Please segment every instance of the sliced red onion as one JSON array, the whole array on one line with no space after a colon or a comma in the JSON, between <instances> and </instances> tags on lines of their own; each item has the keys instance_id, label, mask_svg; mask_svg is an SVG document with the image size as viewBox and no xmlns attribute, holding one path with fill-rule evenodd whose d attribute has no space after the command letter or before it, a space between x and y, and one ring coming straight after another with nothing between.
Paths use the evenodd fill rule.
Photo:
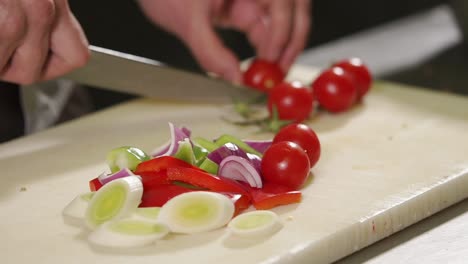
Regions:
<instances>
[{"instance_id":1,"label":"sliced red onion","mask_svg":"<svg viewBox=\"0 0 468 264\"><path fill-rule=\"evenodd\" d=\"M164 154L168 151L171 144L171 140L168 140L166 143L157 148L152 151L151 156L154 157L162 156Z\"/></svg>"},{"instance_id":2,"label":"sliced red onion","mask_svg":"<svg viewBox=\"0 0 468 264\"><path fill-rule=\"evenodd\" d=\"M191 131L187 128L183 127L181 128L177 127L172 123L169 122L170 131L171 135L171 140L165 144L156 149L152 152L152 156L154 157L163 156L171 156L175 154L177 152L179 144L180 141L184 141L186 138L190 139L190 137Z\"/></svg>"},{"instance_id":3,"label":"sliced red onion","mask_svg":"<svg viewBox=\"0 0 468 264\"><path fill-rule=\"evenodd\" d=\"M255 154L247 153L247 156L249 161L257 171L259 174L261 171L261 158Z\"/></svg>"},{"instance_id":4,"label":"sliced red onion","mask_svg":"<svg viewBox=\"0 0 468 264\"><path fill-rule=\"evenodd\" d=\"M220 164L218 172L218 176L227 178L248 183L251 187L258 188L262 188L262 182L260 174L248 160L242 157L236 156L230 156L225 158L224 158Z\"/></svg>"},{"instance_id":5,"label":"sliced red onion","mask_svg":"<svg viewBox=\"0 0 468 264\"><path fill-rule=\"evenodd\" d=\"M182 127L180 128L183 133L185 133L186 136L189 137L191 136L191 130L186 127Z\"/></svg>"},{"instance_id":6,"label":"sliced red onion","mask_svg":"<svg viewBox=\"0 0 468 264\"><path fill-rule=\"evenodd\" d=\"M129 176L135 175L132 171L127 168L124 168L119 171L112 174L110 174L104 173L99 176L98 179L103 185L108 183L109 182L114 180L117 179Z\"/></svg>"},{"instance_id":7,"label":"sliced red onion","mask_svg":"<svg viewBox=\"0 0 468 264\"><path fill-rule=\"evenodd\" d=\"M236 156L241 157L245 159L252 164L252 165L257 171L260 175L261 169L261 159L260 157L256 155L251 153L247 153L236 145L232 143L227 143L212 152L211 152L207 155L207 159L208 158L217 164L220 165L223 160L228 157L232 156Z\"/></svg>"},{"instance_id":8,"label":"sliced red onion","mask_svg":"<svg viewBox=\"0 0 468 264\"><path fill-rule=\"evenodd\" d=\"M272 140L243 140L245 143L259 152L263 154L266 150L272 143Z\"/></svg>"},{"instance_id":9,"label":"sliced red onion","mask_svg":"<svg viewBox=\"0 0 468 264\"><path fill-rule=\"evenodd\" d=\"M236 145L232 143L226 143L208 154L207 157L208 158L219 165L222 161L224 159L227 157L232 156L237 156L248 159L247 153Z\"/></svg>"}]
</instances>

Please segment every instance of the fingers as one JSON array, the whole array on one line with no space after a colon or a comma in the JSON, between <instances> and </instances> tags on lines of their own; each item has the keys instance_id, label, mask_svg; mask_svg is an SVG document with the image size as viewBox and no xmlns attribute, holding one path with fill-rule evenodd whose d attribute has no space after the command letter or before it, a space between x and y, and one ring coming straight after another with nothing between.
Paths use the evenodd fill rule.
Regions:
<instances>
[{"instance_id":1,"label":"fingers","mask_svg":"<svg viewBox=\"0 0 468 264\"><path fill-rule=\"evenodd\" d=\"M88 46L88 41L81 27L76 19L71 12L67 0L57 0L57 10L58 18L50 37L51 40L49 57L44 70L42 79L45 80L53 79L85 65L89 59L90 53Z\"/></svg>"},{"instance_id":2,"label":"fingers","mask_svg":"<svg viewBox=\"0 0 468 264\"><path fill-rule=\"evenodd\" d=\"M260 52L266 49L267 37L267 21L268 19L267 14L263 8L255 1L247 0L229 1L230 6L225 7L225 14L220 22L222 26L231 27L246 33L247 36L251 44Z\"/></svg>"},{"instance_id":3,"label":"fingers","mask_svg":"<svg viewBox=\"0 0 468 264\"><path fill-rule=\"evenodd\" d=\"M247 34L250 43L254 46L256 50L257 56L264 58L267 56L266 53L269 43L268 42L268 30L269 18L267 17L262 17L261 19L256 22L253 26L251 26L250 30Z\"/></svg>"},{"instance_id":4,"label":"fingers","mask_svg":"<svg viewBox=\"0 0 468 264\"><path fill-rule=\"evenodd\" d=\"M42 79L45 80L53 79L85 65L89 59L90 53L88 46L88 42L80 25L69 9L68 2L65 0L56 0L57 6L57 19L50 36L50 49L49 56L44 69Z\"/></svg>"},{"instance_id":5,"label":"fingers","mask_svg":"<svg viewBox=\"0 0 468 264\"><path fill-rule=\"evenodd\" d=\"M256 49L258 57L274 62L280 62L283 67L288 67L303 47L308 29L308 0L222 0L188 1L138 0L145 14L153 21L182 39L188 46L197 60L203 68L231 81L241 82L241 74L238 60L232 52L225 47L213 29L213 24L235 28L246 33L250 41Z\"/></svg>"},{"instance_id":6,"label":"fingers","mask_svg":"<svg viewBox=\"0 0 468 264\"><path fill-rule=\"evenodd\" d=\"M270 22L268 30L268 44L265 51L264 59L271 61L275 61L279 60L282 53L284 49L290 38L291 31L293 23L293 16L294 6L292 1L288 0L277 0L271 2L269 9L270 17Z\"/></svg>"},{"instance_id":7,"label":"fingers","mask_svg":"<svg viewBox=\"0 0 468 264\"><path fill-rule=\"evenodd\" d=\"M186 34L181 37L188 45L197 60L206 71L214 73L224 79L237 83L241 83L241 74L238 60L234 54L224 46L214 30L208 17L204 16L198 16L200 17L195 17L191 24L192 26L190 30L185 30Z\"/></svg>"},{"instance_id":8,"label":"fingers","mask_svg":"<svg viewBox=\"0 0 468 264\"><path fill-rule=\"evenodd\" d=\"M308 35L310 28L311 23L310 20L310 0L296 0L295 3L294 18L294 22L293 29L290 40L281 56L279 60L280 67L285 70L289 69L292 64L299 54L304 48L306 44Z\"/></svg>"},{"instance_id":9,"label":"fingers","mask_svg":"<svg viewBox=\"0 0 468 264\"><path fill-rule=\"evenodd\" d=\"M55 8L53 0L43 0L39 1L35 0L22 1L26 16L27 26L27 33L21 43L16 49L10 60L10 64L4 71L3 76L6 81L14 82L22 84L30 84L40 79L49 48L49 37L52 25L55 15Z\"/></svg>"},{"instance_id":10,"label":"fingers","mask_svg":"<svg viewBox=\"0 0 468 264\"><path fill-rule=\"evenodd\" d=\"M21 43L22 40L26 34L27 25L26 16L21 7L20 3L16 1L11 1L9 2L2 3L0 13L0 79L4 79L4 73L10 65L11 59L16 49Z\"/></svg>"},{"instance_id":11,"label":"fingers","mask_svg":"<svg viewBox=\"0 0 468 264\"><path fill-rule=\"evenodd\" d=\"M257 56L266 60L274 62L278 62L282 69L287 71L298 55L303 50L305 46L310 28L310 0L276 0L246 1L239 0L232 3L230 13L231 25L245 32L257 51Z\"/></svg>"},{"instance_id":12,"label":"fingers","mask_svg":"<svg viewBox=\"0 0 468 264\"><path fill-rule=\"evenodd\" d=\"M247 0L238 0L236 1L229 1L225 4L224 9L222 12L221 18L218 24L223 26L230 27L246 32L264 15L264 11L262 9L255 1Z\"/></svg>"},{"instance_id":13,"label":"fingers","mask_svg":"<svg viewBox=\"0 0 468 264\"><path fill-rule=\"evenodd\" d=\"M69 9L67 0L11 0L0 2L0 6L8 12L0 12L0 79L19 84L27 84L57 77L85 64L89 56L88 44L81 28Z\"/></svg>"}]
</instances>

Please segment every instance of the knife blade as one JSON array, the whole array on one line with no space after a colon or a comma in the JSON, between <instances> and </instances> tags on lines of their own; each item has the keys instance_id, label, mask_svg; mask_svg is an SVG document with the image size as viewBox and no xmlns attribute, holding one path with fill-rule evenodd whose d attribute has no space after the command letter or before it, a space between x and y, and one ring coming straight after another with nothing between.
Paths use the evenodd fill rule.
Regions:
<instances>
[{"instance_id":1,"label":"knife blade","mask_svg":"<svg viewBox=\"0 0 468 264\"><path fill-rule=\"evenodd\" d=\"M241 85L235 85L223 80L170 67L158 61L95 46L90 46L91 54L90 60L85 66L74 71L62 77L79 83L95 87L161 99L218 103L232 102L233 99L238 100L248 100L259 96L260 92Z\"/></svg>"}]
</instances>

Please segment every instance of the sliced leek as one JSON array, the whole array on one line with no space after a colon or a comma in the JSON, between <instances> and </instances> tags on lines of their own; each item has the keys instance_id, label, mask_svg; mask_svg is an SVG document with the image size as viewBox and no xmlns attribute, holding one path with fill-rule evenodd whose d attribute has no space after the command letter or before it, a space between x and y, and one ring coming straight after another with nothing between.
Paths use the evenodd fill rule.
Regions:
<instances>
[{"instance_id":1,"label":"sliced leek","mask_svg":"<svg viewBox=\"0 0 468 264\"><path fill-rule=\"evenodd\" d=\"M278 231L282 226L279 218L277 214L271 211L265 210L257 210L244 213L237 216L229 222L228 227L232 234L245 237L257 237L269 235L274 233Z\"/></svg>"},{"instance_id":2,"label":"sliced leek","mask_svg":"<svg viewBox=\"0 0 468 264\"><path fill-rule=\"evenodd\" d=\"M112 181L105 185L94 194L85 213L85 218L86 224L89 228L93 229L107 221L119 219L126 217L132 214L140 204L143 192L143 186L139 176L127 176L129 177L122 178Z\"/></svg>"},{"instance_id":3,"label":"sliced leek","mask_svg":"<svg viewBox=\"0 0 468 264\"><path fill-rule=\"evenodd\" d=\"M94 194L93 192L89 192L77 196L66 206L62 212L62 215L65 223L76 226L83 226L84 224L85 213L89 203Z\"/></svg>"},{"instance_id":4,"label":"sliced leek","mask_svg":"<svg viewBox=\"0 0 468 264\"><path fill-rule=\"evenodd\" d=\"M196 161L192 146L192 144L188 137L183 140L184 141L179 141L178 144L178 149L174 156L175 157L185 161L190 164L195 164Z\"/></svg>"},{"instance_id":5,"label":"sliced leek","mask_svg":"<svg viewBox=\"0 0 468 264\"><path fill-rule=\"evenodd\" d=\"M199 168L208 172L215 175L218 173L219 165L214 162L209 159L210 158L205 158L201 164L200 163Z\"/></svg>"},{"instance_id":6,"label":"sliced leek","mask_svg":"<svg viewBox=\"0 0 468 264\"><path fill-rule=\"evenodd\" d=\"M232 219L235 209L233 202L227 197L225 195L217 193L204 191L195 191L193 192L181 194L168 201L161 209L158 219L169 227L172 232L189 234L213 230L224 226Z\"/></svg>"},{"instance_id":7,"label":"sliced leek","mask_svg":"<svg viewBox=\"0 0 468 264\"><path fill-rule=\"evenodd\" d=\"M138 165L138 164L142 162L150 159L150 156L142 150L135 147L124 146L122 147L116 148L110 151L107 155L106 159L109 167L112 173L118 172L119 170L127 168L132 171L134 171Z\"/></svg>"},{"instance_id":8,"label":"sliced leek","mask_svg":"<svg viewBox=\"0 0 468 264\"><path fill-rule=\"evenodd\" d=\"M141 208L137 208L133 215L134 220L135 219L138 219L155 222L158 222L158 218L161 208L159 207L139 207Z\"/></svg>"},{"instance_id":9,"label":"sliced leek","mask_svg":"<svg viewBox=\"0 0 468 264\"><path fill-rule=\"evenodd\" d=\"M101 225L87 237L91 244L104 247L119 248L127 248L147 246L153 243L157 240L163 237L169 233L169 229L165 224L148 221L133 219L122 219L120 220L107 222Z\"/></svg>"}]
</instances>

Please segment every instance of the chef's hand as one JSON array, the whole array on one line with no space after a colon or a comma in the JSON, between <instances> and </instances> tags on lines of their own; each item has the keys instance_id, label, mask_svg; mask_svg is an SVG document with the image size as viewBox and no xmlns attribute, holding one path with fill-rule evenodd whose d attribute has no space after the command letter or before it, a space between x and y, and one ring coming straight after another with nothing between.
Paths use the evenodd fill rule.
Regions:
<instances>
[{"instance_id":1,"label":"chef's hand","mask_svg":"<svg viewBox=\"0 0 468 264\"><path fill-rule=\"evenodd\" d=\"M88 43L82 29L71 12L67 0L0 0L0 80L21 84L30 84L34 82L55 78L85 64L89 56Z\"/></svg>"},{"instance_id":2,"label":"chef's hand","mask_svg":"<svg viewBox=\"0 0 468 264\"><path fill-rule=\"evenodd\" d=\"M304 49L310 25L310 17L309 10L310 0L169 0L139 0L142 9L151 20L174 34L187 44L195 57L206 71L212 72L226 79L236 82L241 82L241 74L238 60L232 52L225 47L215 32L214 27L217 26L234 28L246 33L250 42L256 49L257 56L266 60L278 62L284 70L288 69L300 52Z\"/></svg>"}]
</instances>

